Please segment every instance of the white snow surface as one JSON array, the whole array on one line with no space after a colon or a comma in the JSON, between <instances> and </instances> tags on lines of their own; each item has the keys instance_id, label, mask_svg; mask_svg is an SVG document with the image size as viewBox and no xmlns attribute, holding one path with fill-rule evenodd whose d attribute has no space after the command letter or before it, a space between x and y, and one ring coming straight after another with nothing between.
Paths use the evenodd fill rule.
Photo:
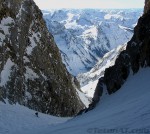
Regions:
<instances>
[{"instance_id":1,"label":"white snow surface","mask_svg":"<svg viewBox=\"0 0 150 134\"><path fill-rule=\"evenodd\" d=\"M141 69L137 74L136 73L133 77L132 73L120 90L110 96L104 93L99 103L95 109L87 113L74 118L70 120L67 118L59 118L39 113L39 119L34 115L35 111L29 110L29 109L19 105L14 105L4 104L0 101L0 134L83 134L96 133L105 134L103 133L109 134L113 128L113 133L117 134L128 133L134 133L130 131L132 131L136 134L150 134L150 104L149 106L150 98L150 86L149 82L150 76L150 68ZM63 123L61 124L54 124L56 123Z\"/></svg>"},{"instance_id":2,"label":"white snow surface","mask_svg":"<svg viewBox=\"0 0 150 134\"><path fill-rule=\"evenodd\" d=\"M78 81L79 81L81 86L81 90L89 97L93 97L95 91L99 78L103 77L104 75L104 73L105 69L109 67L114 65L116 60L116 59L120 53L122 51L126 49L126 45L128 44L123 44L125 45L120 45L115 49L112 50L104 55L103 58L100 59L96 64L89 72L80 74L77 77Z\"/></svg>"},{"instance_id":3,"label":"white snow surface","mask_svg":"<svg viewBox=\"0 0 150 134\"><path fill-rule=\"evenodd\" d=\"M28 130L29 134L37 134L33 131L39 128L44 129L44 127L54 126L54 125L58 123L62 123L66 121L71 118L61 118L48 115L40 113L39 114L39 118L35 116L35 113L36 111L31 110L23 106L18 105L20 104L12 105L8 104L8 102L5 104L1 102L0 103L0 134L23 134L27 132Z\"/></svg>"},{"instance_id":4,"label":"white snow surface","mask_svg":"<svg viewBox=\"0 0 150 134\"><path fill-rule=\"evenodd\" d=\"M1 70L0 79L0 86L5 86L5 85L9 79L10 73L11 73L11 69L14 64L11 60L10 57L5 64L2 71Z\"/></svg>"},{"instance_id":5,"label":"white snow surface","mask_svg":"<svg viewBox=\"0 0 150 134\"><path fill-rule=\"evenodd\" d=\"M10 35L10 33L9 29L12 24L13 26L14 20L10 17L5 17L7 18L3 18L0 23L0 46L2 46L3 42L5 38L5 37ZM2 31L2 32L1 33L1 31Z\"/></svg>"},{"instance_id":6,"label":"white snow surface","mask_svg":"<svg viewBox=\"0 0 150 134\"><path fill-rule=\"evenodd\" d=\"M8 18L4 18L1 20L0 29L4 31L5 35L8 35L9 33L9 29L11 24L15 22L14 21L11 17L6 17Z\"/></svg>"},{"instance_id":7,"label":"white snow surface","mask_svg":"<svg viewBox=\"0 0 150 134\"><path fill-rule=\"evenodd\" d=\"M83 103L86 107L87 109L88 107L91 102L91 100L89 96L77 89L78 90L76 90L79 97Z\"/></svg>"},{"instance_id":8,"label":"white snow surface","mask_svg":"<svg viewBox=\"0 0 150 134\"><path fill-rule=\"evenodd\" d=\"M93 81L92 80L87 82L89 83L81 87L82 92L86 94L85 95L89 97L89 98L93 98L94 93L98 82L98 79L97 79Z\"/></svg>"},{"instance_id":9,"label":"white snow surface","mask_svg":"<svg viewBox=\"0 0 150 134\"><path fill-rule=\"evenodd\" d=\"M34 80L37 78L39 78L39 77L31 68L27 67L24 68L26 68L25 79L26 77L26 81L27 79Z\"/></svg>"},{"instance_id":10,"label":"white snow surface","mask_svg":"<svg viewBox=\"0 0 150 134\"><path fill-rule=\"evenodd\" d=\"M46 21L49 31L53 34L55 41L61 52L62 59L68 70L72 74L76 76L80 73L84 73L90 70L104 54L120 45L124 44L130 40L133 34L133 29L138 19L143 12L143 9L129 9L111 10L85 9L81 10L67 9L63 9L61 10L43 11L44 17Z\"/></svg>"}]
</instances>

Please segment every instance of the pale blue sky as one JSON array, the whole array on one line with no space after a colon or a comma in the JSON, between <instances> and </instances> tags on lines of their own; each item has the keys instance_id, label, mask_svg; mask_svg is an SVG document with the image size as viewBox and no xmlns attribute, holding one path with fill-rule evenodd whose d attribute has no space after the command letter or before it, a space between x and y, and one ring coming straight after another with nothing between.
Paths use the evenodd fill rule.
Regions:
<instances>
[{"instance_id":1,"label":"pale blue sky","mask_svg":"<svg viewBox=\"0 0 150 134\"><path fill-rule=\"evenodd\" d=\"M48 9L65 8L143 8L144 6L144 1L146 0L34 0L41 10L42 9Z\"/></svg>"}]
</instances>

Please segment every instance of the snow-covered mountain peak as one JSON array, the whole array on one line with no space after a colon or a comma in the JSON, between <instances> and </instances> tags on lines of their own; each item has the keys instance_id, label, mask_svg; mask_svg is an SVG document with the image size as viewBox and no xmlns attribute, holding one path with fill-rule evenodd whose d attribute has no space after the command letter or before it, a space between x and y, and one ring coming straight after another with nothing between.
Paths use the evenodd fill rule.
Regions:
<instances>
[{"instance_id":1,"label":"snow-covered mountain peak","mask_svg":"<svg viewBox=\"0 0 150 134\"><path fill-rule=\"evenodd\" d=\"M82 73L77 76L77 78L79 81L81 85L81 90L89 97L93 97L95 91L99 78L103 77L104 75L104 73L105 69L109 67L114 65L115 63L116 58L117 58L121 51L125 50L127 44L123 44L125 45L120 45L115 49L112 50L104 55L103 58L99 59L99 60L96 64L91 70L86 73Z\"/></svg>"},{"instance_id":2,"label":"snow-covered mountain peak","mask_svg":"<svg viewBox=\"0 0 150 134\"><path fill-rule=\"evenodd\" d=\"M59 47L63 61L70 73L76 76L80 73L88 72L98 61L105 53L115 48L119 45L126 43L132 37L133 33L133 29L139 17L142 13L142 9L117 10L109 10L83 9L76 10L78 9L61 9L63 10L43 11L44 17L46 21L48 29L53 35L57 45Z\"/></svg>"}]
</instances>

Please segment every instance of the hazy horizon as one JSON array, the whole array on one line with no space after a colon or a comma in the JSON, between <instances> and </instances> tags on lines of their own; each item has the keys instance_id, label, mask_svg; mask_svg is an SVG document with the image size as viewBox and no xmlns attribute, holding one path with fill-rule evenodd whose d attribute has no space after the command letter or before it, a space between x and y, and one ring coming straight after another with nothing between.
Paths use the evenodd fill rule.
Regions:
<instances>
[{"instance_id":1,"label":"hazy horizon","mask_svg":"<svg viewBox=\"0 0 150 134\"><path fill-rule=\"evenodd\" d=\"M144 5L144 0L104 0L106 1L102 0L82 0L82 3L81 0L70 0L72 1L66 0L43 0L46 2L44 2L41 0L34 0L37 5L38 5L41 10L45 10L45 9L49 10L54 9L143 9Z\"/></svg>"},{"instance_id":2,"label":"hazy horizon","mask_svg":"<svg viewBox=\"0 0 150 134\"><path fill-rule=\"evenodd\" d=\"M52 8L50 9L41 9L42 11L46 10L44 11L57 10L133 10L131 9L136 10L143 10L143 8Z\"/></svg>"}]
</instances>

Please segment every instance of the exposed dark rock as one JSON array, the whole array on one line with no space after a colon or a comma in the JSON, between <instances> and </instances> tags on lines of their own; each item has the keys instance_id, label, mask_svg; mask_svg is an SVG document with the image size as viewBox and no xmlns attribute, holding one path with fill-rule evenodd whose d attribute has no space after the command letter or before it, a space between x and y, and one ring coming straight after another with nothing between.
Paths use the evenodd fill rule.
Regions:
<instances>
[{"instance_id":1,"label":"exposed dark rock","mask_svg":"<svg viewBox=\"0 0 150 134\"><path fill-rule=\"evenodd\" d=\"M103 78L104 77L100 78L98 83L96 87L94 95L92 99L93 103L95 103L95 105L98 101L99 103L100 97L101 95L102 97L103 89Z\"/></svg>"},{"instance_id":2,"label":"exposed dark rock","mask_svg":"<svg viewBox=\"0 0 150 134\"><path fill-rule=\"evenodd\" d=\"M144 13L147 13L150 9L150 0L145 0Z\"/></svg>"},{"instance_id":3,"label":"exposed dark rock","mask_svg":"<svg viewBox=\"0 0 150 134\"><path fill-rule=\"evenodd\" d=\"M104 78L104 83L105 83L109 94L111 94L119 90L124 83L128 76L130 72L130 68L133 72L133 74L138 72L141 66L142 67L150 66L150 12L149 2L145 2L149 5L146 5L147 8L145 13L139 20L137 25L134 30L134 34L131 40L128 42L126 50L122 51L116 60L115 65L106 69L105 71Z\"/></svg>"},{"instance_id":4,"label":"exposed dark rock","mask_svg":"<svg viewBox=\"0 0 150 134\"><path fill-rule=\"evenodd\" d=\"M97 103L100 101L100 97L101 97L103 93L103 89L104 85L103 86L104 83L103 78L104 77L100 78L95 90L95 92L93 96L91 104L89 104L89 107L84 109L80 111L77 115L80 115L94 109L95 108Z\"/></svg>"},{"instance_id":5,"label":"exposed dark rock","mask_svg":"<svg viewBox=\"0 0 150 134\"><path fill-rule=\"evenodd\" d=\"M84 106L77 95L75 87L77 82L67 71L63 63L58 49L51 34L47 31L46 25L43 19L41 11L39 9L32 0L0 0L0 74L0 100L8 99L11 104L18 103L20 104L41 112L59 116L72 116L78 113Z\"/></svg>"},{"instance_id":6,"label":"exposed dark rock","mask_svg":"<svg viewBox=\"0 0 150 134\"><path fill-rule=\"evenodd\" d=\"M150 0L145 0L144 14L143 15L139 20L137 25L134 30L134 34L132 38L127 44L127 48L121 52L115 62L114 66L110 67L106 69L104 74L104 78L100 78L96 88L92 103L89 106L89 108L82 111L79 113L81 114L84 112L86 112L94 108L99 101L103 90L102 85L106 85L108 93L110 94L114 93L121 88L124 83L128 77L130 73L130 70L132 70L134 75L136 73L139 71L140 67L145 67L150 66Z\"/></svg>"},{"instance_id":7,"label":"exposed dark rock","mask_svg":"<svg viewBox=\"0 0 150 134\"><path fill-rule=\"evenodd\" d=\"M127 51L122 51L119 56L116 60L115 65L111 67L106 69L105 72L104 79L104 83L105 83L109 94L111 94L117 91L121 86L127 78L129 74L129 55L125 52Z\"/></svg>"}]
</instances>

